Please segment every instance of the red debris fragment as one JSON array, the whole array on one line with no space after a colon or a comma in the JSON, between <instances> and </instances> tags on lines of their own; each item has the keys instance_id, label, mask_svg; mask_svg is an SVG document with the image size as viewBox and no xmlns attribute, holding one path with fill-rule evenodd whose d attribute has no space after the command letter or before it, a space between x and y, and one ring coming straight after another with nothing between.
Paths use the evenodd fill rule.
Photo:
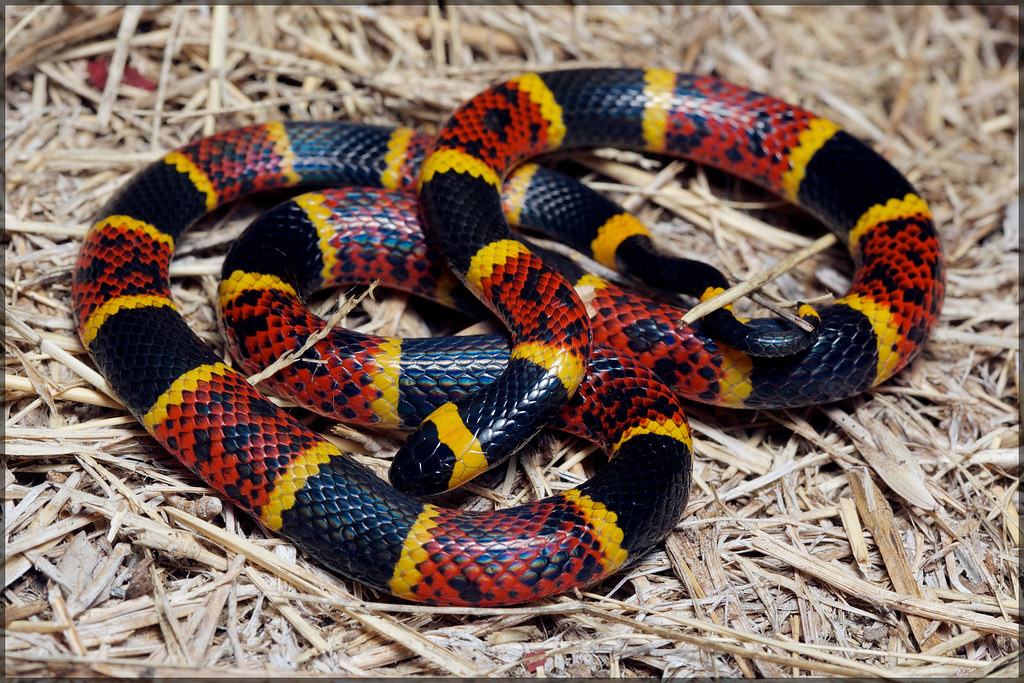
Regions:
<instances>
[{"instance_id":1,"label":"red debris fragment","mask_svg":"<svg viewBox=\"0 0 1024 683\"><path fill-rule=\"evenodd\" d=\"M109 57L99 57L87 62L87 70L90 80L100 91L105 87L109 73ZM127 66L123 75L122 82L128 85L150 91L154 91L157 83L145 77L136 68Z\"/></svg>"},{"instance_id":2,"label":"red debris fragment","mask_svg":"<svg viewBox=\"0 0 1024 683\"><path fill-rule=\"evenodd\" d=\"M543 665L546 660L546 653L543 651L533 651L531 652L524 653L524 663L529 673L534 673Z\"/></svg>"},{"instance_id":3,"label":"red debris fragment","mask_svg":"<svg viewBox=\"0 0 1024 683\"><path fill-rule=\"evenodd\" d=\"M105 86L108 74L109 57L98 57L87 62L87 70L90 80L98 89L102 90Z\"/></svg>"}]
</instances>

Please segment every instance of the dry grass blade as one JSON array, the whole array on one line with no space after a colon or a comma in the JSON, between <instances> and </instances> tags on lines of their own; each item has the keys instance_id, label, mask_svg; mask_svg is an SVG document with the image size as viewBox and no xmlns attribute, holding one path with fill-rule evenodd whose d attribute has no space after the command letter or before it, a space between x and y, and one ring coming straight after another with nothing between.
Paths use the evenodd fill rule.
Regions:
<instances>
[{"instance_id":1,"label":"dry grass blade","mask_svg":"<svg viewBox=\"0 0 1024 683\"><path fill-rule=\"evenodd\" d=\"M802 570L826 582L833 587L870 603L885 605L909 614L963 625L980 631L1013 637L1019 632L1019 625L1010 622L989 617L962 609L884 589L879 586L857 578L818 559L807 553L789 548L768 540L756 539L751 542L753 548L796 566L800 566Z\"/></svg>"},{"instance_id":2,"label":"dry grass blade","mask_svg":"<svg viewBox=\"0 0 1024 683\"><path fill-rule=\"evenodd\" d=\"M791 270L804 261L822 252L837 243L836 236L827 233L809 246L801 249L787 257L774 266L743 282L728 289L693 307L679 321L680 326L689 325L716 310L728 305L753 292ZM812 330L806 322L793 319L808 331Z\"/></svg>"},{"instance_id":3,"label":"dry grass blade","mask_svg":"<svg viewBox=\"0 0 1024 683\"><path fill-rule=\"evenodd\" d=\"M856 417L848 415L837 409L828 409L829 416L844 428L857 443L861 454L894 492L900 495L909 502L925 510L935 510L936 502L924 484L924 474L920 466L907 447L891 430L869 414L867 410L863 408L857 411Z\"/></svg>"},{"instance_id":4,"label":"dry grass blade","mask_svg":"<svg viewBox=\"0 0 1024 683\"><path fill-rule=\"evenodd\" d=\"M4 571L5 673L33 677L506 676L647 678L716 677L1012 678L1020 669L1019 108L1019 9L1011 6L747 6L510 4L114 7L45 3L6 6ZM905 174L932 207L949 258L946 299L938 328L913 364L866 395L828 407L757 413L688 406L696 439L694 485L686 516L663 545L591 591L521 607L465 609L406 604L330 573L226 503L161 450L108 391L75 333L69 283L81 240L101 205L141 166L204 134L268 120L341 120L432 129L466 96L519 72L568 66L649 66L714 74L807 107L867 141ZM734 303L741 316L847 289L852 268L839 248L794 265L786 257L833 240L783 201L711 169L615 150L574 155L567 167L638 214L668 251L710 262L741 282L778 274L758 295ZM216 280L227 246L264 203L234 205L180 239L170 273L175 304L198 335L220 354L224 348L215 313ZM454 500L482 511L527 500L577 484L598 468L591 444L545 435L493 479ZM361 331L400 336L434 335L469 326L404 296L385 293L338 314ZM357 452L356 459L383 474L398 443L383 433L347 426L343 434L291 405L294 416Z\"/></svg>"},{"instance_id":5,"label":"dry grass blade","mask_svg":"<svg viewBox=\"0 0 1024 683\"><path fill-rule=\"evenodd\" d=\"M875 486L866 470L862 468L853 468L849 474L850 483L856 505L861 516L865 521L887 568L890 580L897 592L920 598L921 594L908 562L902 541L894 525L894 516L881 491ZM916 640L922 649L935 647L939 641L929 622L914 615L909 615L908 620Z\"/></svg>"},{"instance_id":6,"label":"dry grass blade","mask_svg":"<svg viewBox=\"0 0 1024 683\"><path fill-rule=\"evenodd\" d=\"M322 329L316 333L310 335L301 346L283 355L261 371L247 378L249 382L255 385L277 373L298 359L318 342L328 336L333 328L341 324L342 320L365 298L371 295L378 284L374 282L359 296L348 299L340 299L334 312L326 319L326 323Z\"/></svg>"}]
</instances>

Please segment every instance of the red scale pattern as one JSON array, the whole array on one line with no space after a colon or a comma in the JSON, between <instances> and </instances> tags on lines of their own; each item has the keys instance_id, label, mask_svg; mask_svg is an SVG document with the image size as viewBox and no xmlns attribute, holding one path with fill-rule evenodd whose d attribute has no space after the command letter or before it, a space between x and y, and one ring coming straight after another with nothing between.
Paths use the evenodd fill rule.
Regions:
<instances>
[{"instance_id":1,"label":"red scale pattern","mask_svg":"<svg viewBox=\"0 0 1024 683\"><path fill-rule=\"evenodd\" d=\"M259 516L277 479L296 457L318 443L314 435L278 409L241 376L232 373L227 375L210 375L193 390L182 391L180 402L166 407L166 418L153 425L152 432L170 451L205 481L237 504Z\"/></svg>"},{"instance_id":2,"label":"red scale pattern","mask_svg":"<svg viewBox=\"0 0 1024 683\"><path fill-rule=\"evenodd\" d=\"M429 530L433 538L424 545L429 558L416 567L423 577L416 587L417 600L430 604L487 604L524 602L565 591L575 584L588 582L599 575L603 556L598 541L590 531L580 532L586 525L586 517L573 503L559 495L528 506L529 517L510 509L477 515L442 509L436 525ZM496 540L503 538L523 539L513 551Z\"/></svg>"},{"instance_id":3,"label":"red scale pattern","mask_svg":"<svg viewBox=\"0 0 1024 683\"><path fill-rule=\"evenodd\" d=\"M457 110L439 133L436 146L459 149L485 162L501 177L518 161L547 151L549 147L547 132L549 123L543 116L538 106L530 100L530 95L507 83L488 90Z\"/></svg>"},{"instance_id":4,"label":"red scale pattern","mask_svg":"<svg viewBox=\"0 0 1024 683\"><path fill-rule=\"evenodd\" d=\"M593 360L581 391L573 396L552 425L558 429L592 441L614 456L613 447L630 431L654 416L663 424L686 426L686 418L672 390L646 366L637 359L622 354L621 350L596 346ZM619 366L614 372L608 372L605 364L611 360ZM600 391L593 390L599 385Z\"/></svg>"},{"instance_id":5,"label":"red scale pattern","mask_svg":"<svg viewBox=\"0 0 1024 683\"><path fill-rule=\"evenodd\" d=\"M138 294L143 294L170 297L168 274L172 254L167 245L156 240L149 234L133 229L135 222L117 217L105 218L102 227L87 240L78 256L77 269L87 276L79 278L75 285L74 309L80 335L83 331L83 327L97 307L116 297Z\"/></svg>"},{"instance_id":6,"label":"red scale pattern","mask_svg":"<svg viewBox=\"0 0 1024 683\"><path fill-rule=\"evenodd\" d=\"M343 192L323 192L321 204L335 216L344 218L333 223L334 227L321 249L331 267L326 279L320 286L328 286L340 282L371 282L380 277L397 282L407 282L406 286L414 291L431 294L438 285L443 273L451 283L450 274L436 250L429 250L423 240L389 239L388 250L382 250L379 225L413 225L419 221L415 195L351 188ZM367 210L353 211L351 205L365 197L373 200L365 204Z\"/></svg>"},{"instance_id":7,"label":"red scale pattern","mask_svg":"<svg viewBox=\"0 0 1024 683\"><path fill-rule=\"evenodd\" d=\"M925 333L939 314L944 293L945 261L930 216L914 215L903 218L892 219L873 228L869 233L870 239L861 238L854 253L859 265L850 292L869 297L893 311L903 342L899 348L900 362L896 369L901 368L914 357L925 340Z\"/></svg>"},{"instance_id":8,"label":"red scale pattern","mask_svg":"<svg viewBox=\"0 0 1024 683\"><path fill-rule=\"evenodd\" d=\"M375 360L384 338L359 335L341 330L324 339L303 357L309 361L298 361L261 383L279 395L289 395L300 405L319 413L328 412L350 424L369 426L381 422L370 404L383 396L373 381L383 370ZM301 348L308 336L324 328L323 321L308 311L300 300L274 290L249 290L224 305L223 314L227 347L244 373L255 374L287 353ZM257 323L264 331L258 335L252 329Z\"/></svg>"},{"instance_id":9,"label":"red scale pattern","mask_svg":"<svg viewBox=\"0 0 1024 683\"><path fill-rule=\"evenodd\" d=\"M521 253L495 266L491 275L480 280L484 300L493 301L499 316L508 322L513 339L521 339L528 336L534 339L548 340L582 358L589 348L589 337L581 328L581 322L576 316L563 314L574 305L575 291L565 283L561 275L548 267L533 253ZM520 293L520 297L514 301L509 300L509 292Z\"/></svg>"},{"instance_id":10,"label":"red scale pattern","mask_svg":"<svg viewBox=\"0 0 1024 683\"><path fill-rule=\"evenodd\" d=\"M673 388L679 395L714 403L719 394L718 381L724 376L723 359L706 337L697 335L691 326L679 326L678 321L686 311L640 297L634 293L610 285L596 293L591 305L596 312L593 322L594 344L620 350L627 353L643 367L654 369L660 380ZM641 331L647 332L639 339Z\"/></svg>"},{"instance_id":11,"label":"red scale pattern","mask_svg":"<svg viewBox=\"0 0 1024 683\"><path fill-rule=\"evenodd\" d=\"M816 116L772 97L754 94L750 91L716 79L703 77L695 79L691 87L701 96L696 98L688 88L677 89L673 97L675 115L670 116L666 132L666 147L668 151L679 150L694 158L763 184L773 192L780 193L782 188L782 175L790 169L789 153L796 144L798 136ZM705 121L711 135L699 135L694 119ZM692 146L697 139L700 144Z\"/></svg>"},{"instance_id":12,"label":"red scale pattern","mask_svg":"<svg viewBox=\"0 0 1024 683\"><path fill-rule=\"evenodd\" d=\"M256 192L288 185L283 173L286 169L280 151L287 148L287 141L282 126L268 125L246 128L199 140L181 151L206 175L217 195L218 204L223 204Z\"/></svg>"}]
</instances>

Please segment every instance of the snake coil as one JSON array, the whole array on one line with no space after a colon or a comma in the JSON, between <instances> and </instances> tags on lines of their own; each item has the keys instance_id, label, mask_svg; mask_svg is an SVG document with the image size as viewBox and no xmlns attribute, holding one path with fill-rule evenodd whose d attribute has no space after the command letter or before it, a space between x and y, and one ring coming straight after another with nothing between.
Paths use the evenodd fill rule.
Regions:
<instances>
[{"instance_id":1,"label":"snake coil","mask_svg":"<svg viewBox=\"0 0 1024 683\"><path fill-rule=\"evenodd\" d=\"M395 596L435 604L491 605L524 602L598 581L649 550L678 523L689 489L691 441L681 407L667 384L700 401L744 407L795 406L834 400L865 390L893 375L915 356L936 323L944 292L944 260L928 207L904 178L883 159L830 122L781 101L716 79L657 70L600 69L527 74L492 88L459 108L433 141L399 130L335 124L269 123L223 133L186 145L140 172L108 203L87 235L74 273L72 293L79 334L95 362L127 407L162 445L223 495L336 571ZM168 271L175 243L192 223L219 206L257 191L302 185L404 188L405 194L379 196L354 211L357 222L390 213L417 227L419 216L454 275L507 325L512 339L412 340L347 336L345 350L330 352L350 379L339 385L320 364L296 364L289 372L313 408L336 392L343 416L376 424L419 427L402 452L445 464L435 483L458 483L512 452L549 421L599 442L611 454L609 465L587 482L540 501L487 513L445 509L399 492L274 405L192 334L171 300ZM519 161L556 148L610 145L678 156L721 167L781 195L819 218L849 246L856 268L850 291L825 309L802 313L821 320L808 350L778 358L760 358L717 341L700 326L675 331L675 311L636 299L591 276L552 266L510 233L502 213L501 183ZM436 253L405 227L392 233L338 229L330 217L354 197L324 191L296 198L276 243L314 273L283 272L278 250L250 247L229 258L220 294L230 346L244 357L266 355L280 347L286 324L313 325L288 302L320 284L382 271L448 295ZM591 219L569 239L605 265L645 258L649 234L624 214L585 208ZM530 213L530 194L553 195L550 186L519 175L506 184L505 211ZM573 287L594 284L593 324ZM346 239L350 251L334 251Z\"/></svg>"}]
</instances>

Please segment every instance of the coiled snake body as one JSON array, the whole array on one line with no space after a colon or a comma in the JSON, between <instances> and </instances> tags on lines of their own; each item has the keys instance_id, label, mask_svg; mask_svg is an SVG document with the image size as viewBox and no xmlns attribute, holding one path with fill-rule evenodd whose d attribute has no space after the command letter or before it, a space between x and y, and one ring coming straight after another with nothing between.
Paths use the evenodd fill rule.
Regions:
<instances>
[{"instance_id":1,"label":"coiled snake body","mask_svg":"<svg viewBox=\"0 0 1024 683\"><path fill-rule=\"evenodd\" d=\"M109 202L86 237L73 281L74 309L81 339L123 402L159 442L218 491L336 571L394 595L427 603L484 605L524 602L595 582L647 551L679 521L689 488L691 441L678 399L665 383L700 401L746 407L796 406L839 399L880 383L911 361L936 323L943 296L944 261L927 205L900 174L862 143L806 111L717 79L662 71L601 69L523 75L491 89L459 108L430 143L408 131L333 124L272 123L219 134L188 145L143 170ZM595 440L611 454L609 465L586 483L543 500L487 513L444 509L394 489L274 405L192 334L171 301L168 270L176 239L198 218L226 202L260 190L303 185L377 186L418 192L422 218L438 252L463 284L490 307L510 331L511 342L494 336L460 341L346 336L343 351L311 352L320 362L332 357L348 376L345 385L326 378L325 362L296 364L286 371L315 408L336 388L341 416L366 423L419 427L398 457L429 462L423 492L464 481L513 451L548 422ZM524 159L553 149L611 145L681 156L726 169L773 191L816 215L848 245L857 267L850 292L820 312L802 311L819 326L807 350L767 359L729 347L699 325L675 331L678 312L639 300L594 277L553 269L507 230L500 191L503 178ZM334 228L330 216L349 195L321 192L295 199L274 248L245 247L227 259L220 296L229 343L243 363L281 347L283 326L298 323L300 342L314 326L289 301L321 284L388 272L415 290L437 289L440 264L409 231L376 240ZM592 211L598 219L568 237L604 264L643 260L650 244L644 228L621 213ZM409 195L388 195L353 211L368 218L390 212L417 219ZM547 186L524 175L506 191L505 210L514 214ZM572 286L594 284L593 322ZM754 325L751 334L771 339L778 327ZM353 246L340 258L334 249L345 234ZM411 490L420 485L394 471L391 478Z\"/></svg>"}]
</instances>

